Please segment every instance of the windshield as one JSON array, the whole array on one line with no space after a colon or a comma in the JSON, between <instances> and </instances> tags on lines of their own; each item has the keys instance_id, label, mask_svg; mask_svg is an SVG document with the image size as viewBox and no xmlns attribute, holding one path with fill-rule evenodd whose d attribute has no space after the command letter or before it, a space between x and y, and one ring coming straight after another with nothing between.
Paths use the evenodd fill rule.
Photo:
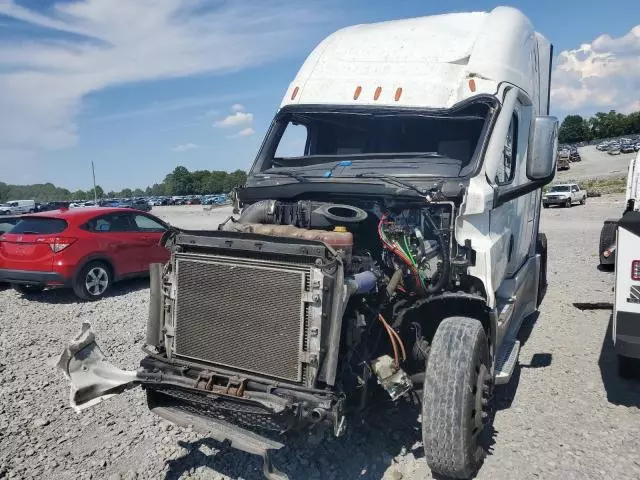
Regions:
<instances>
[{"instance_id":1,"label":"windshield","mask_svg":"<svg viewBox=\"0 0 640 480\"><path fill-rule=\"evenodd\" d=\"M284 171L308 177L322 177L335 176L354 177L363 172L374 172L396 175L412 176L459 177L473 170L475 157L489 116L488 104L478 102L448 114L423 112L416 110L382 109L373 108L357 110L348 109L304 111L302 107L289 111L280 112L252 171L253 174L277 174Z\"/></svg>"},{"instance_id":2,"label":"windshield","mask_svg":"<svg viewBox=\"0 0 640 480\"><path fill-rule=\"evenodd\" d=\"M554 186L549 189L549 192L566 192L570 191L570 187L565 185L560 185L562 186Z\"/></svg>"}]
</instances>

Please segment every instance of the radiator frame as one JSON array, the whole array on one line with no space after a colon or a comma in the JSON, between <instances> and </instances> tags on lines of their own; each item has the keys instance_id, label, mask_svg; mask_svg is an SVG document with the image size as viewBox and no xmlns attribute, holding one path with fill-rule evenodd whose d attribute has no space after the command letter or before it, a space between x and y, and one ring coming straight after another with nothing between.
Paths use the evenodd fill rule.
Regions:
<instances>
[{"instance_id":1,"label":"radiator frame","mask_svg":"<svg viewBox=\"0 0 640 480\"><path fill-rule=\"evenodd\" d=\"M316 385L322 361L323 346L329 334L329 324L326 320L330 315L333 279L330 270L335 267L335 262L313 256L285 255L279 254L280 260L253 258L244 258L232 251L204 251L200 249L189 251L178 247L172 254L172 289L170 315L166 318L165 341L169 358L190 360L211 368L233 373L244 378L257 377L312 388ZM235 265L251 268L282 271L300 275L301 282L298 342L299 348L297 378L270 375L260 371L246 369L241 366L221 363L204 358L199 358L182 354L178 345L179 340L176 336L180 314L177 301L180 290L178 276L180 262L191 261L227 265ZM194 237L190 236L190 244L193 245ZM205 243L210 244L212 238L207 238Z\"/></svg>"}]
</instances>

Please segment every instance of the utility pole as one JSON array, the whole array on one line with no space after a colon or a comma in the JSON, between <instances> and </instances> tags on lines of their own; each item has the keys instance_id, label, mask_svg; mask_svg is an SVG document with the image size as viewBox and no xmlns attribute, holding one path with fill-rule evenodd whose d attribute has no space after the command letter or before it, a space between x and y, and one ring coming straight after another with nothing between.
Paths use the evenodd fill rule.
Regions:
<instances>
[{"instance_id":1,"label":"utility pole","mask_svg":"<svg viewBox=\"0 0 640 480\"><path fill-rule=\"evenodd\" d=\"M95 171L94 164L93 160L91 161L93 180L94 200L96 206L98 203L97 198L97 194L95 176Z\"/></svg>"}]
</instances>

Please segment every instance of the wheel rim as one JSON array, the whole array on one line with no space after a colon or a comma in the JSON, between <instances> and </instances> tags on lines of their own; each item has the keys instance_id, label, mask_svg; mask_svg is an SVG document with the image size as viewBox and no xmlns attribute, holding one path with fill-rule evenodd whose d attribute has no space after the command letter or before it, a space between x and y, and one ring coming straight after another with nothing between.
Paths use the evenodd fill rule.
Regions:
<instances>
[{"instance_id":1,"label":"wheel rim","mask_svg":"<svg viewBox=\"0 0 640 480\"><path fill-rule=\"evenodd\" d=\"M85 279L85 285L86 289L90 295L95 296L101 295L108 288L109 279L107 271L102 267L94 267L89 270Z\"/></svg>"},{"instance_id":2,"label":"wheel rim","mask_svg":"<svg viewBox=\"0 0 640 480\"><path fill-rule=\"evenodd\" d=\"M492 389L490 372L484 364L480 362L475 366L476 380L474 388L474 407L472 411L472 423L471 425L473 437L478 437L483 430L488 420L491 401Z\"/></svg>"}]
</instances>

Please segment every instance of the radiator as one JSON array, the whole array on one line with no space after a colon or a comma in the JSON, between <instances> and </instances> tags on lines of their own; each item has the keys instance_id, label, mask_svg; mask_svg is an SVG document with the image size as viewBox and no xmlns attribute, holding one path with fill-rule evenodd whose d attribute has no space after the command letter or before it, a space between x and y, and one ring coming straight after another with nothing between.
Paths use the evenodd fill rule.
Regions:
<instances>
[{"instance_id":1,"label":"radiator","mask_svg":"<svg viewBox=\"0 0 640 480\"><path fill-rule=\"evenodd\" d=\"M309 282L313 267L309 265L209 255L187 254L175 254L176 291L174 315L175 356L229 368L241 372L248 372L293 382L302 382L304 373L305 349L308 332L307 305Z\"/></svg>"}]
</instances>

